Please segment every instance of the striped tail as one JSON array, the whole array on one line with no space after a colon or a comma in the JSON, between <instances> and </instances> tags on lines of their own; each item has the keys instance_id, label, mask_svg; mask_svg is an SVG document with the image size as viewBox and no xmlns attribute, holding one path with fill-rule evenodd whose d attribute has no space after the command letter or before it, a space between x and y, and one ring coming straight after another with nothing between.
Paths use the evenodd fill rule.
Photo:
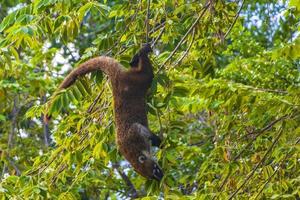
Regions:
<instances>
[{"instance_id":1,"label":"striped tail","mask_svg":"<svg viewBox=\"0 0 300 200\"><path fill-rule=\"evenodd\" d=\"M118 74L123 70L123 66L114 59L106 56L101 56L99 57L93 58L81 64L76 68L71 71L63 81L58 88L58 90L53 94L55 95L59 90L64 89L69 87L76 81L78 77L94 71L100 70L102 71L109 76L109 79L113 78L114 80ZM44 121L47 125L52 116L50 115L46 114L45 112L44 119Z\"/></svg>"},{"instance_id":2,"label":"striped tail","mask_svg":"<svg viewBox=\"0 0 300 200\"><path fill-rule=\"evenodd\" d=\"M109 78L113 77L117 74L122 70L123 66L114 59L106 56L101 56L99 57L93 58L81 64L76 68L71 71L69 75L65 78L63 82L60 84L59 89L62 89L67 88L73 84L79 76L82 76L88 73L99 70L103 71L103 72L109 76Z\"/></svg>"}]
</instances>

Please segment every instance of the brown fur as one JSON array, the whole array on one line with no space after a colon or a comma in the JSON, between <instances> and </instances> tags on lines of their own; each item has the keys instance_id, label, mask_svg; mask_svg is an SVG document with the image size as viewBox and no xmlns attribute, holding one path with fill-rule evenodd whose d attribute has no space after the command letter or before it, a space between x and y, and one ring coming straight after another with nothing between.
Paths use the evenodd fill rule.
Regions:
<instances>
[{"instance_id":1,"label":"brown fur","mask_svg":"<svg viewBox=\"0 0 300 200\"><path fill-rule=\"evenodd\" d=\"M67 88L75 82L78 77L93 71L101 70L108 75L112 85L114 101L115 121L117 132L117 144L120 152L132 165L138 173L147 178L159 180L162 178L163 174L158 165L151 157L150 150L151 140L155 145L159 146L161 140L149 130L146 109L146 103L145 99L147 91L150 87L153 79L153 69L148 55L150 47L146 46L140 50L138 54L134 56L132 63L131 62L132 68L126 71L121 64L112 58L103 56L94 58L82 64L71 72L64 80L59 87L59 89Z\"/></svg>"}]
</instances>

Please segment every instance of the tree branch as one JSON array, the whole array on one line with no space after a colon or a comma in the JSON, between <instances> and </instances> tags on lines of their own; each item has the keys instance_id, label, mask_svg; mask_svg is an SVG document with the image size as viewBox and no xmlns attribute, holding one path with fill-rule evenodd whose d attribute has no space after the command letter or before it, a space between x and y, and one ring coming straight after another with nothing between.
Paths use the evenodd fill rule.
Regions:
<instances>
[{"instance_id":1,"label":"tree branch","mask_svg":"<svg viewBox=\"0 0 300 200\"><path fill-rule=\"evenodd\" d=\"M266 160L267 156L271 151L275 145L277 143L283 132L283 131L281 128L280 131L276 138L275 138L273 142L264 155L260 162L253 168L251 172L246 178L242 184L236 189L229 198L229 200L233 199L234 196L245 186L253 175L260 165L262 165L265 160Z\"/></svg>"},{"instance_id":2,"label":"tree branch","mask_svg":"<svg viewBox=\"0 0 300 200\"><path fill-rule=\"evenodd\" d=\"M136 8L134 13L130 19L130 20L127 24L126 22L126 26L125 28L122 32L118 38L111 47L107 50L106 49L106 53L103 55L107 55L106 56L110 54L111 53L113 48L117 46L119 44L122 37L125 32L126 34L126 32L132 23L135 19L138 13L139 8L137 5L137 8ZM129 10L131 10L133 6L133 4L129 4L131 5ZM141 0L139 0L139 3L141 3ZM126 48L125 49L126 51Z\"/></svg>"},{"instance_id":3,"label":"tree branch","mask_svg":"<svg viewBox=\"0 0 300 200\"><path fill-rule=\"evenodd\" d=\"M264 189L265 187L272 179L281 168L282 165L289 156L289 154L286 154L285 156L280 162L277 167L274 171L272 175L271 174L263 185L261 189L257 194L254 199L257 199L260 195ZM300 138L296 141L295 145L296 145L300 142Z\"/></svg>"},{"instance_id":4,"label":"tree branch","mask_svg":"<svg viewBox=\"0 0 300 200\"><path fill-rule=\"evenodd\" d=\"M7 158L11 157L10 156L10 151L13 145L13 141L15 133L15 131L17 124L17 118L20 108L18 108L18 98L16 95L14 98L13 108L11 112L12 119L11 128L8 136L7 147ZM2 176L5 174L8 169L6 165L4 163L3 167Z\"/></svg>"},{"instance_id":5,"label":"tree branch","mask_svg":"<svg viewBox=\"0 0 300 200\"><path fill-rule=\"evenodd\" d=\"M10 132L8 138L8 149L11 149L12 147L13 140L15 128L16 128L17 119L18 111L19 113L19 108L17 107L18 101L16 96L14 99L14 101L13 108L11 113L12 117L12 123Z\"/></svg>"},{"instance_id":6,"label":"tree branch","mask_svg":"<svg viewBox=\"0 0 300 200\"><path fill-rule=\"evenodd\" d=\"M133 198L138 198L138 194L137 191L132 183L128 177L124 172L120 170L120 165L118 163L114 163L116 164L113 164L113 168L117 170L118 173L121 177L125 183L129 188L130 193L131 193L130 197Z\"/></svg>"},{"instance_id":7,"label":"tree branch","mask_svg":"<svg viewBox=\"0 0 300 200\"><path fill-rule=\"evenodd\" d=\"M279 163L279 165L274 171L272 175L268 177L267 181L264 183L261 189L257 194L254 199L257 199L260 195L264 189L266 185L270 182L277 172L279 171L281 163L280 165ZM282 159L281 164L283 161Z\"/></svg>"},{"instance_id":8,"label":"tree branch","mask_svg":"<svg viewBox=\"0 0 300 200\"><path fill-rule=\"evenodd\" d=\"M242 3L237 13L236 14L233 22L227 31L224 36L224 40L226 38L231 31L235 24L239 16L244 4L245 0L242 0Z\"/></svg>"},{"instance_id":9,"label":"tree branch","mask_svg":"<svg viewBox=\"0 0 300 200\"><path fill-rule=\"evenodd\" d=\"M165 26L163 26L163 28L161 30L159 34L153 42L152 41L151 47L153 48L161 37L165 29Z\"/></svg>"},{"instance_id":10,"label":"tree branch","mask_svg":"<svg viewBox=\"0 0 300 200\"><path fill-rule=\"evenodd\" d=\"M52 178L51 181L51 185L53 185L53 184L57 179L58 175L67 168L68 165L66 164L62 164L55 174Z\"/></svg>"},{"instance_id":11,"label":"tree branch","mask_svg":"<svg viewBox=\"0 0 300 200\"><path fill-rule=\"evenodd\" d=\"M163 129L161 120L160 116L159 111L160 110L156 109L156 113L158 120L160 129L159 134L160 139L163 139Z\"/></svg>"},{"instance_id":12,"label":"tree branch","mask_svg":"<svg viewBox=\"0 0 300 200\"><path fill-rule=\"evenodd\" d=\"M74 61L78 61L77 60L73 54L73 53L70 48L69 48L67 44L65 45L66 49L70 52L69 53Z\"/></svg>"},{"instance_id":13,"label":"tree branch","mask_svg":"<svg viewBox=\"0 0 300 200\"><path fill-rule=\"evenodd\" d=\"M49 146L51 142L50 133L49 124L47 123L45 123L44 118L44 114L42 114L41 117L41 122L43 126L44 144L45 142L46 147L50 147ZM47 100L46 95L44 95L43 94L42 99L43 104L45 104Z\"/></svg>"},{"instance_id":14,"label":"tree branch","mask_svg":"<svg viewBox=\"0 0 300 200\"><path fill-rule=\"evenodd\" d=\"M151 30L149 32L150 35L157 31L158 30L164 27L165 27L166 21L165 23L165 19L160 20L163 22L156 24L158 25L154 25L156 26Z\"/></svg>"},{"instance_id":15,"label":"tree branch","mask_svg":"<svg viewBox=\"0 0 300 200\"><path fill-rule=\"evenodd\" d=\"M192 46L193 42L194 44L195 32L195 28L193 28L192 37L192 39L188 47L184 53L177 61L174 65L175 66L182 62L182 61L187 55Z\"/></svg>"},{"instance_id":16,"label":"tree branch","mask_svg":"<svg viewBox=\"0 0 300 200\"><path fill-rule=\"evenodd\" d=\"M149 40L149 26L150 12L150 0L147 0L147 11L145 25L146 23L146 44L148 44Z\"/></svg>"},{"instance_id":17,"label":"tree branch","mask_svg":"<svg viewBox=\"0 0 300 200\"><path fill-rule=\"evenodd\" d=\"M203 8L201 13L190 27L188 30L176 46L175 48L167 58L161 65L159 68L157 73L159 73L168 61L172 58L179 48L183 42L193 29L199 21L204 15L208 8L210 4L210 2L208 2Z\"/></svg>"},{"instance_id":18,"label":"tree branch","mask_svg":"<svg viewBox=\"0 0 300 200\"><path fill-rule=\"evenodd\" d=\"M99 94L97 96L89 107L87 111L87 113L91 113L93 109L99 100L102 95L104 91L104 87L103 87ZM107 83L107 78L106 81Z\"/></svg>"},{"instance_id":19,"label":"tree branch","mask_svg":"<svg viewBox=\"0 0 300 200\"><path fill-rule=\"evenodd\" d=\"M21 174L21 172L17 166L14 162L13 160L8 157L7 158L7 159L10 165L15 169L17 177L18 176L22 175Z\"/></svg>"},{"instance_id":20,"label":"tree branch","mask_svg":"<svg viewBox=\"0 0 300 200\"><path fill-rule=\"evenodd\" d=\"M235 160L237 160L239 156L240 156L242 152L243 154L243 151L249 147L249 143L251 145L256 138L262 134L264 132L269 130L277 123L288 118L288 115L283 115L285 116L279 117L280 118L274 120L267 125L263 128L259 130L255 130L251 132L250 132L246 135L241 138L242 140L245 136L246 137L250 135L255 134L251 142L249 142L247 146L236 156Z\"/></svg>"},{"instance_id":21,"label":"tree branch","mask_svg":"<svg viewBox=\"0 0 300 200\"><path fill-rule=\"evenodd\" d=\"M263 133L271 128L277 123L283 120L287 119L287 115L285 115L273 121L269 124L267 125L263 128L259 130L255 131L253 131L257 133L253 139L240 151L238 155L235 156L233 160L234 162L238 160L244 151L250 147L257 138L259 136ZM232 172L231 170L230 170L221 184L221 185L218 190L221 191L227 182ZM214 197L213 200L219 196L220 195L218 195Z\"/></svg>"},{"instance_id":22,"label":"tree branch","mask_svg":"<svg viewBox=\"0 0 300 200\"><path fill-rule=\"evenodd\" d=\"M253 88L254 90L266 92L275 93L284 94L288 94L288 92L283 90L276 90L272 89L258 88Z\"/></svg>"}]
</instances>

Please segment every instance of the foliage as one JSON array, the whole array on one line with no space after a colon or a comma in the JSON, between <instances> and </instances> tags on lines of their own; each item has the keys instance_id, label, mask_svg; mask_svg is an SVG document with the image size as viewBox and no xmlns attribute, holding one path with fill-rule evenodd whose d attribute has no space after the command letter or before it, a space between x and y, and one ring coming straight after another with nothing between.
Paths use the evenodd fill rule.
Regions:
<instances>
[{"instance_id":1,"label":"foliage","mask_svg":"<svg viewBox=\"0 0 300 200\"><path fill-rule=\"evenodd\" d=\"M300 120L300 39L299 34L300 6L299 1L242 1L238 3L231 1L209 1L206 7L206 1L151 1L149 25L151 42L156 44L152 58L156 74L147 102L150 128L157 134L164 134L163 148L154 151L165 173L162 183L146 180L134 172L117 150L115 143L111 88L105 76L100 71L81 78L71 88L56 93L56 88L71 68L94 56L106 54L115 58L126 67L132 56L146 39L146 22L147 1L117 1L41 0L33 1L16 0L0 2L0 138L1 172L0 199L127 199L137 195L142 199L300 199L300 168L299 164ZM42 120L45 111L51 113L53 118L49 125Z\"/></svg>"}]
</instances>

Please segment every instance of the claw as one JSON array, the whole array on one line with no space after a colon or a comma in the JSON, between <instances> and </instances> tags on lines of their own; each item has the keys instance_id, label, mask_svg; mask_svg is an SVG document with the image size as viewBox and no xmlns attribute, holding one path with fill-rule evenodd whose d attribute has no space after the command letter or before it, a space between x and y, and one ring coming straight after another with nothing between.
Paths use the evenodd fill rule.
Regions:
<instances>
[{"instance_id":1,"label":"claw","mask_svg":"<svg viewBox=\"0 0 300 200\"><path fill-rule=\"evenodd\" d=\"M158 165L155 164L153 170L153 178L158 181L161 181L164 175L162 170L160 169Z\"/></svg>"}]
</instances>

